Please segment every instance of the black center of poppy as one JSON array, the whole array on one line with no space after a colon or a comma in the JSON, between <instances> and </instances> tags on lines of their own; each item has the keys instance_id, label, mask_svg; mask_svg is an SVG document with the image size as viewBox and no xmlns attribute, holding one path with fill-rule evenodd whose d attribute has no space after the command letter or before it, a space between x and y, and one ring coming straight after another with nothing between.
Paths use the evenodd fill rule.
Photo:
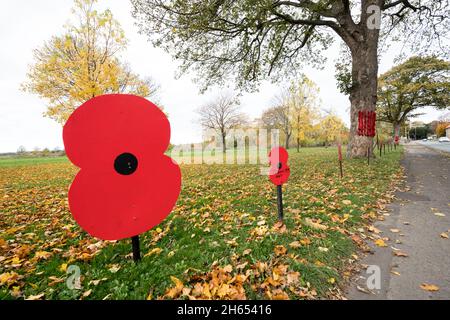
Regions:
<instances>
[{"instance_id":1,"label":"black center of poppy","mask_svg":"<svg viewBox=\"0 0 450 320\"><path fill-rule=\"evenodd\" d=\"M282 168L282 164L280 161L278 164L278 169L281 169Z\"/></svg>"},{"instance_id":2,"label":"black center of poppy","mask_svg":"<svg viewBox=\"0 0 450 320\"><path fill-rule=\"evenodd\" d=\"M135 172L137 168L138 164L137 158L132 154L130 153L123 153L118 156L117 157L114 162L114 167L117 173L124 175L129 175Z\"/></svg>"}]
</instances>

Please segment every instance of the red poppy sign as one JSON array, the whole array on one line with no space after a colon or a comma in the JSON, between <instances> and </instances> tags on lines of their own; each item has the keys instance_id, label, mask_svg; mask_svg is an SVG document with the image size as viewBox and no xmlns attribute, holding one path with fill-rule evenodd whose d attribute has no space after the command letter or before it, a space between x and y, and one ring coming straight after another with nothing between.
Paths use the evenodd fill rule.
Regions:
<instances>
[{"instance_id":1,"label":"red poppy sign","mask_svg":"<svg viewBox=\"0 0 450 320\"><path fill-rule=\"evenodd\" d=\"M93 236L106 240L118 240L138 235L161 223L171 211L179 195L181 186L181 174L178 165L169 157L164 154L170 142L170 124L164 113L154 104L143 98L131 95L111 94L96 97L88 101L74 111L64 126L63 136L66 153L71 162L80 169L69 189L69 204L72 215L82 228Z\"/></svg>"},{"instance_id":2,"label":"red poppy sign","mask_svg":"<svg viewBox=\"0 0 450 320\"><path fill-rule=\"evenodd\" d=\"M270 166L269 173L269 179L276 185L281 185L285 183L288 179L290 175L290 169L287 163L288 159L288 153L285 148L281 147L273 147L269 154L269 162Z\"/></svg>"}]
</instances>

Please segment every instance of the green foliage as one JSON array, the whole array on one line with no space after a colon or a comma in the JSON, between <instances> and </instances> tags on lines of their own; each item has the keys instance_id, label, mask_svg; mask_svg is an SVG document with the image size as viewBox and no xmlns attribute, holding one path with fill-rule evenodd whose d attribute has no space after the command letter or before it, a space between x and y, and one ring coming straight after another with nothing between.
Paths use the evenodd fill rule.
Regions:
<instances>
[{"instance_id":1,"label":"green foliage","mask_svg":"<svg viewBox=\"0 0 450 320\"><path fill-rule=\"evenodd\" d=\"M379 79L377 112L378 112L378 120L399 124L413 116L414 111L422 107L431 106L441 110L450 107L450 62L433 57L412 57L403 63L382 74Z\"/></svg>"}]
</instances>

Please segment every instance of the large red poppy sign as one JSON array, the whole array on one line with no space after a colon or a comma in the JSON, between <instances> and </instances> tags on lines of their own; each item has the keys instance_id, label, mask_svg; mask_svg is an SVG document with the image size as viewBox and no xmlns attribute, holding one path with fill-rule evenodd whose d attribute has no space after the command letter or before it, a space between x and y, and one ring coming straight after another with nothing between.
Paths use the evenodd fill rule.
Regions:
<instances>
[{"instance_id":1,"label":"large red poppy sign","mask_svg":"<svg viewBox=\"0 0 450 320\"><path fill-rule=\"evenodd\" d=\"M69 189L69 204L72 215L82 228L93 236L106 240L117 240L135 236L147 231L161 222L171 211L179 195L181 186L181 174L178 165L169 157L164 154L170 142L170 124L164 113L154 104L143 98L131 95L112 94L95 97L82 105L71 115L64 127L63 136L66 153L71 162L80 169Z\"/></svg>"},{"instance_id":2,"label":"large red poppy sign","mask_svg":"<svg viewBox=\"0 0 450 320\"><path fill-rule=\"evenodd\" d=\"M269 154L269 162L270 166L269 173L269 179L276 185L281 185L285 183L288 179L290 175L290 169L287 163L288 157L288 153L285 148L281 147L273 147Z\"/></svg>"}]
</instances>

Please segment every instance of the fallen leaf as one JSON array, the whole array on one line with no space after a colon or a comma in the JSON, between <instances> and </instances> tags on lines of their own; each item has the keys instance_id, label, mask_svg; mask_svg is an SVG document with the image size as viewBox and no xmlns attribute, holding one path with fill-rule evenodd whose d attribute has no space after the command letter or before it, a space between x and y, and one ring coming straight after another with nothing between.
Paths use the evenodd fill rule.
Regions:
<instances>
[{"instance_id":1,"label":"fallen leaf","mask_svg":"<svg viewBox=\"0 0 450 320\"><path fill-rule=\"evenodd\" d=\"M41 293L37 295L31 295L24 299L27 300L41 300L41 297L42 299L45 295L45 293Z\"/></svg>"},{"instance_id":2,"label":"fallen leaf","mask_svg":"<svg viewBox=\"0 0 450 320\"><path fill-rule=\"evenodd\" d=\"M389 230L393 233L397 233L401 231L398 229L391 229Z\"/></svg>"},{"instance_id":3,"label":"fallen leaf","mask_svg":"<svg viewBox=\"0 0 450 320\"><path fill-rule=\"evenodd\" d=\"M66 272L67 270L68 265L67 263L63 263L63 265L62 263L59 269L61 272Z\"/></svg>"},{"instance_id":4,"label":"fallen leaf","mask_svg":"<svg viewBox=\"0 0 450 320\"><path fill-rule=\"evenodd\" d=\"M243 256L248 255L253 251L250 249L245 249L242 254Z\"/></svg>"},{"instance_id":5,"label":"fallen leaf","mask_svg":"<svg viewBox=\"0 0 450 320\"><path fill-rule=\"evenodd\" d=\"M449 239L449 237L447 233L444 232L440 234L441 237L447 239Z\"/></svg>"},{"instance_id":6,"label":"fallen leaf","mask_svg":"<svg viewBox=\"0 0 450 320\"><path fill-rule=\"evenodd\" d=\"M288 245L292 248L297 248L301 247L301 243L298 241L294 241L292 242Z\"/></svg>"},{"instance_id":7,"label":"fallen leaf","mask_svg":"<svg viewBox=\"0 0 450 320\"><path fill-rule=\"evenodd\" d=\"M233 269L231 265L228 265L224 267L223 270L224 272L231 273Z\"/></svg>"},{"instance_id":8,"label":"fallen leaf","mask_svg":"<svg viewBox=\"0 0 450 320\"><path fill-rule=\"evenodd\" d=\"M153 248L153 249L149 251L149 252L144 255L144 257L150 256L153 255L157 255L161 253L162 249L160 248Z\"/></svg>"},{"instance_id":9,"label":"fallen leaf","mask_svg":"<svg viewBox=\"0 0 450 320\"><path fill-rule=\"evenodd\" d=\"M439 289L439 287L435 285L431 284L424 283L420 286L421 288L422 289L428 291L438 291Z\"/></svg>"},{"instance_id":10,"label":"fallen leaf","mask_svg":"<svg viewBox=\"0 0 450 320\"><path fill-rule=\"evenodd\" d=\"M287 250L283 245L277 245L276 247L275 245L274 251L277 256L283 255L286 254Z\"/></svg>"},{"instance_id":11,"label":"fallen leaf","mask_svg":"<svg viewBox=\"0 0 450 320\"><path fill-rule=\"evenodd\" d=\"M35 258L39 260L43 259L46 260L52 255L52 253L45 251L37 251L35 254Z\"/></svg>"},{"instance_id":12,"label":"fallen leaf","mask_svg":"<svg viewBox=\"0 0 450 320\"><path fill-rule=\"evenodd\" d=\"M86 291L82 294L82 297L85 297L83 298L87 297L92 293L92 289L90 289Z\"/></svg>"},{"instance_id":13,"label":"fallen leaf","mask_svg":"<svg viewBox=\"0 0 450 320\"><path fill-rule=\"evenodd\" d=\"M351 205L352 204L351 200L342 200L342 203L346 205Z\"/></svg>"},{"instance_id":14,"label":"fallen leaf","mask_svg":"<svg viewBox=\"0 0 450 320\"><path fill-rule=\"evenodd\" d=\"M436 216L443 217L447 216L445 214L438 212L434 212L435 217Z\"/></svg>"},{"instance_id":15,"label":"fallen leaf","mask_svg":"<svg viewBox=\"0 0 450 320\"><path fill-rule=\"evenodd\" d=\"M122 268L117 264L115 264L111 266L108 270L112 273L116 273Z\"/></svg>"},{"instance_id":16,"label":"fallen leaf","mask_svg":"<svg viewBox=\"0 0 450 320\"><path fill-rule=\"evenodd\" d=\"M400 257L408 257L408 254L405 253L401 251L394 251L394 255Z\"/></svg>"},{"instance_id":17,"label":"fallen leaf","mask_svg":"<svg viewBox=\"0 0 450 320\"><path fill-rule=\"evenodd\" d=\"M383 239L378 239L374 242L377 246L382 247L387 247L387 245Z\"/></svg>"},{"instance_id":18,"label":"fallen leaf","mask_svg":"<svg viewBox=\"0 0 450 320\"><path fill-rule=\"evenodd\" d=\"M314 229L323 230L327 230L328 228L328 227L319 223L313 221L309 218L305 218L304 223L305 225L310 227Z\"/></svg>"}]
</instances>

